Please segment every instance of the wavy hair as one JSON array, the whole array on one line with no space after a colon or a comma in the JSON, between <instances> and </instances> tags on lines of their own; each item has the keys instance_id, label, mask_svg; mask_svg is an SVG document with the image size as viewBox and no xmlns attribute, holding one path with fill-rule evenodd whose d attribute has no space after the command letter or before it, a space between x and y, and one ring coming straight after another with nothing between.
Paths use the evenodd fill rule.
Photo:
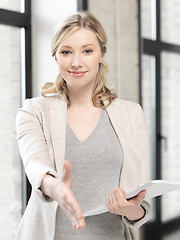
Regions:
<instances>
[{"instance_id":1,"label":"wavy hair","mask_svg":"<svg viewBox=\"0 0 180 240\"><path fill-rule=\"evenodd\" d=\"M64 40L72 33L77 30L81 28L85 28L94 32L98 40L101 52L105 54L106 52L107 37L105 32L102 26L95 16L94 16L89 12L83 11L75 14L66 19L63 23L57 25L55 28L52 36L51 49L52 56L54 57L59 46L62 42ZM103 108L109 105L113 99L117 97L115 93L111 92L113 91L107 87L105 80L105 75L108 70L108 64L104 61L101 63L99 63L99 69L96 78L92 95L92 101L95 107ZM56 93L67 101L68 104L70 104L70 101L68 93L68 88L66 82L63 78L60 73L59 73L54 83L50 82L45 84L41 87L41 93L44 97L49 94Z\"/></svg>"}]
</instances>

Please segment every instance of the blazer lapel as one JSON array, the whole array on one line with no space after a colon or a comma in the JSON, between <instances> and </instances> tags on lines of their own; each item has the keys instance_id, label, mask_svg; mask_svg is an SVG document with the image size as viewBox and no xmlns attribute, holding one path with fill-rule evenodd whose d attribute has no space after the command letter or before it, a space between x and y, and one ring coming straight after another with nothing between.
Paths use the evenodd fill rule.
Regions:
<instances>
[{"instance_id":1,"label":"blazer lapel","mask_svg":"<svg viewBox=\"0 0 180 240\"><path fill-rule=\"evenodd\" d=\"M127 176L128 170L130 167L127 160L128 156L128 141L130 130L128 127L128 116L126 111L123 105L119 102L115 102L119 100L115 100L107 107L107 111L112 124L115 131L120 142L122 148L123 156L123 165L121 170L121 174L120 181L119 183L121 188L127 188L126 183L127 185Z\"/></svg>"},{"instance_id":2,"label":"blazer lapel","mask_svg":"<svg viewBox=\"0 0 180 240\"><path fill-rule=\"evenodd\" d=\"M114 100L107 108L107 112L108 114L115 131L121 143L122 144L123 144L125 139L128 133L129 136L128 122L128 118L127 113L123 105L119 102L116 102L119 100Z\"/></svg>"},{"instance_id":3,"label":"blazer lapel","mask_svg":"<svg viewBox=\"0 0 180 240\"><path fill-rule=\"evenodd\" d=\"M55 166L59 177L61 177L63 172L63 167L65 152L65 144L66 124L66 120L67 104L65 101L56 97L54 104L50 107L50 126L52 142L54 152L55 162Z\"/></svg>"}]
</instances>

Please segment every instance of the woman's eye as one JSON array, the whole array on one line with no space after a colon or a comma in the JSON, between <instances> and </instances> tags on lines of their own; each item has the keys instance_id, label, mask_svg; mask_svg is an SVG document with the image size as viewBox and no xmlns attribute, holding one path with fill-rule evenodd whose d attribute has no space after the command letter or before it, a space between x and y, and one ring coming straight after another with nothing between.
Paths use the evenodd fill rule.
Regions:
<instances>
[{"instance_id":1,"label":"woman's eye","mask_svg":"<svg viewBox=\"0 0 180 240\"><path fill-rule=\"evenodd\" d=\"M61 54L64 55L69 55L70 53L70 51L62 51Z\"/></svg>"},{"instance_id":2,"label":"woman's eye","mask_svg":"<svg viewBox=\"0 0 180 240\"><path fill-rule=\"evenodd\" d=\"M88 49L84 51L86 54L87 52L87 54L92 52L92 50Z\"/></svg>"}]
</instances>

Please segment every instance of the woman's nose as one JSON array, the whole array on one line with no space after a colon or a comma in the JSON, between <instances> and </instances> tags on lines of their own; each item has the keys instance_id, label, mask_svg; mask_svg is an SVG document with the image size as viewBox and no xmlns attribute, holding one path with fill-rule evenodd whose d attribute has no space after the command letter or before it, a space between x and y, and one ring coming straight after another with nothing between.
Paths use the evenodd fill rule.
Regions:
<instances>
[{"instance_id":1,"label":"woman's nose","mask_svg":"<svg viewBox=\"0 0 180 240\"><path fill-rule=\"evenodd\" d=\"M74 55L73 57L71 66L74 68L78 68L82 66L81 59L82 58L78 55Z\"/></svg>"}]
</instances>

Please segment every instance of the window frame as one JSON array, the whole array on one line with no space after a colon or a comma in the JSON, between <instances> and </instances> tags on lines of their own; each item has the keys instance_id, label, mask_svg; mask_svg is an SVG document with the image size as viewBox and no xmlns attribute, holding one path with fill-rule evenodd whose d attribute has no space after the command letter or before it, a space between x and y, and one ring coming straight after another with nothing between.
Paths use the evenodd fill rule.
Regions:
<instances>
[{"instance_id":1,"label":"window frame","mask_svg":"<svg viewBox=\"0 0 180 240\"><path fill-rule=\"evenodd\" d=\"M25 30L25 50L24 48L25 54L25 65L24 69L20 70L25 72L25 79L21 79L21 86L23 82L24 87L25 85L25 89L21 89L21 95L25 97L26 98L31 98L32 96L32 62L31 45L32 47L31 38L31 0L24 0L25 9L23 13L15 11L8 10L1 8L0 9L0 24L19 28L24 28ZM24 212L31 193L31 187L24 172L23 167L22 168L22 215ZM23 100L21 96L21 105L23 104Z\"/></svg>"},{"instance_id":2,"label":"window frame","mask_svg":"<svg viewBox=\"0 0 180 240\"><path fill-rule=\"evenodd\" d=\"M156 179L162 179L162 171L161 169L162 165L161 148L163 137L161 133L161 110L160 112L161 106L161 55L162 51L174 53L180 53L180 45L172 44L165 42L161 41L161 0L156 0L156 40L147 39L142 37L141 30L141 0L138 0L138 15L139 37L139 80L140 103L143 107L142 96L142 63L141 58L143 54L150 56L154 56L156 60L156 67L155 65L156 73L155 72L156 80L156 94L155 92L156 100L156 111L155 115L156 123L156 131L155 136L156 134L155 145L156 156L155 163L155 175ZM170 220L166 222L162 222L161 217L162 213L161 208L162 210L162 198L158 196L155 200L156 210L156 216L155 221L149 222L144 226L143 231L143 239L148 240L152 239L152 238L161 240L165 235L179 229L180 221L180 217Z\"/></svg>"},{"instance_id":3,"label":"window frame","mask_svg":"<svg viewBox=\"0 0 180 240\"><path fill-rule=\"evenodd\" d=\"M77 10L80 11L87 11L88 9L88 0L77 0Z\"/></svg>"}]
</instances>

